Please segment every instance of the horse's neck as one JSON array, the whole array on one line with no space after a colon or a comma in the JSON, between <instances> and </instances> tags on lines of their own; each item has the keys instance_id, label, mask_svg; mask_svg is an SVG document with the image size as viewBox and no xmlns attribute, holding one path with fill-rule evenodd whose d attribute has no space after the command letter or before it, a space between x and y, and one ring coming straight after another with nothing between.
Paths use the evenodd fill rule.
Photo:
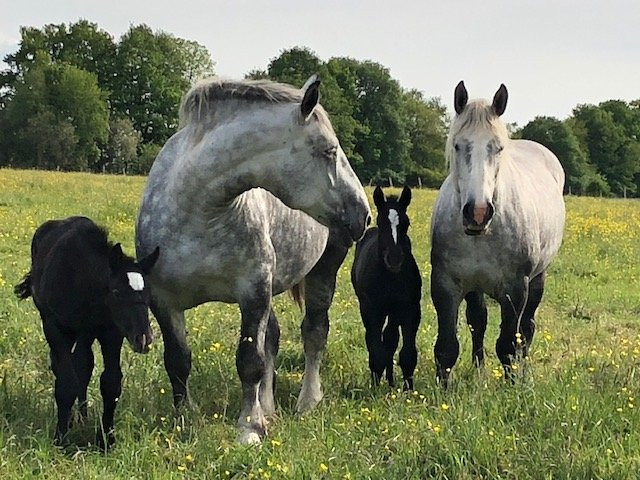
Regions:
<instances>
[{"instance_id":1,"label":"horse's neck","mask_svg":"<svg viewBox=\"0 0 640 480\"><path fill-rule=\"evenodd\" d=\"M275 116L274 112L267 114L264 108L254 110L254 114L230 114L230 121L203 132L201 127L191 127L185 133L183 152L179 160L180 164L173 178L173 188L177 201L183 203L190 209L197 208L212 209L228 207L242 193L254 188L263 188L272 192L274 182L278 177L279 171L266 171L265 160L271 148L275 151L276 141L273 145L265 144L264 137L265 125Z\"/></svg>"}]
</instances>

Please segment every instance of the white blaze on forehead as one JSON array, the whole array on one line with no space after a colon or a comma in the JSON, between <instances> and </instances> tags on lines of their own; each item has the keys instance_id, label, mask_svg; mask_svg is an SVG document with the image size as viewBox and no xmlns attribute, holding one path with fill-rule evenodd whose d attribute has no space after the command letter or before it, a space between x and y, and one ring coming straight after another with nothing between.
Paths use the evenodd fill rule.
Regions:
<instances>
[{"instance_id":1,"label":"white blaze on forehead","mask_svg":"<svg viewBox=\"0 0 640 480\"><path fill-rule=\"evenodd\" d=\"M395 243L397 244L397 228L399 224L399 216L398 212L394 209L390 209L389 212L388 216L390 223L392 231L392 235Z\"/></svg>"},{"instance_id":2,"label":"white blaze on forehead","mask_svg":"<svg viewBox=\"0 0 640 480\"><path fill-rule=\"evenodd\" d=\"M129 280L129 284L133 290L138 291L142 291L144 288L144 282L143 278L141 274L137 272L127 272L128 280Z\"/></svg>"}]
</instances>

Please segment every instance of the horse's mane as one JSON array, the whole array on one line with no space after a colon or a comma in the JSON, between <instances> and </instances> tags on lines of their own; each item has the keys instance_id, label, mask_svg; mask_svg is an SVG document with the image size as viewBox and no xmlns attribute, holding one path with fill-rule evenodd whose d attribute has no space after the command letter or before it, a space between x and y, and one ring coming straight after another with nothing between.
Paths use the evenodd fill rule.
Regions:
<instances>
[{"instance_id":1,"label":"horse's mane","mask_svg":"<svg viewBox=\"0 0 640 480\"><path fill-rule=\"evenodd\" d=\"M199 82L190 89L183 98L179 113L181 127L198 122L203 118L214 113L216 102L234 99L252 102L281 103L287 103L302 102L303 92L299 89L287 84L280 83L265 79L255 80L231 80L213 77Z\"/></svg>"},{"instance_id":2,"label":"horse's mane","mask_svg":"<svg viewBox=\"0 0 640 480\"><path fill-rule=\"evenodd\" d=\"M446 159L451 169L454 152L453 140L457 135L466 130L476 130L480 129L489 130L495 135L506 142L509 138L509 134L505 125L496 114L490 103L483 99L477 99L469 102L460 114L455 117L451 125L446 144Z\"/></svg>"}]
</instances>

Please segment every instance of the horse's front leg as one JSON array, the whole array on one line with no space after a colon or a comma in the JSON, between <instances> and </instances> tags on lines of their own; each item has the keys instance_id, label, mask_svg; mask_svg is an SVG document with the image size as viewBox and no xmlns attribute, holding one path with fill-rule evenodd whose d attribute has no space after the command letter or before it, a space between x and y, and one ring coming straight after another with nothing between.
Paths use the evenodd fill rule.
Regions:
<instances>
[{"instance_id":1,"label":"horse's front leg","mask_svg":"<svg viewBox=\"0 0 640 480\"><path fill-rule=\"evenodd\" d=\"M438 334L434 349L436 368L436 380L441 383L444 388L448 387L450 373L459 355L459 343L457 337L457 325L458 309L462 299L462 291L448 275L439 270L435 264L431 274L431 294L438 321Z\"/></svg>"},{"instance_id":2,"label":"horse's front leg","mask_svg":"<svg viewBox=\"0 0 640 480\"><path fill-rule=\"evenodd\" d=\"M54 394L57 407L57 424L54 439L55 443L60 444L65 442L69 427L72 407L78 395L80 387L73 364L71 352L75 339L66 335L50 320L43 319L43 328L46 339L50 347L51 367L55 377Z\"/></svg>"},{"instance_id":3,"label":"horse's front leg","mask_svg":"<svg viewBox=\"0 0 640 480\"><path fill-rule=\"evenodd\" d=\"M504 368L505 378L512 378L513 371L512 362L518 351L522 351L525 340L519 332L523 328L521 324L528 295L529 282L528 277L523 277L523 279L513 284L509 290L500 298L501 316L500 334L496 342L496 353Z\"/></svg>"},{"instance_id":4,"label":"horse's front leg","mask_svg":"<svg viewBox=\"0 0 640 480\"><path fill-rule=\"evenodd\" d=\"M114 328L101 333L98 338L102 352L104 366L104 370L100 378L100 388L103 401L103 412L101 426L97 434L96 439L97 444L102 448L107 448L115 443L115 437L113 432L114 416L118 399L121 395L122 385L122 373L120 363L120 357L123 340L122 335Z\"/></svg>"},{"instance_id":5,"label":"horse's front leg","mask_svg":"<svg viewBox=\"0 0 640 480\"><path fill-rule=\"evenodd\" d=\"M236 366L242 385L243 403L238 422L239 431L238 442L244 444L254 444L259 443L266 433L266 421L260 401L260 385L264 377L267 367L266 363L265 348L266 335L271 309L271 295L272 291L270 281L261 281L250 288L240 300L241 320L241 332L236 357Z\"/></svg>"},{"instance_id":6,"label":"horse's front leg","mask_svg":"<svg viewBox=\"0 0 640 480\"><path fill-rule=\"evenodd\" d=\"M84 423L88 416L87 390L92 374L94 366L94 358L92 350L92 344L95 338L91 335L86 335L78 337L72 348L72 357L77 377L79 381L78 404L79 422Z\"/></svg>"},{"instance_id":7,"label":"horse's front leg","mask_svg":"<svg viewBox=\"0 0 640 480\"><path fill-rule=\"evenodd\" d=\"M337 273L349 249L328 243L320 259L305 278L305 315L301 327L301 332L304 345L305 361L305 367L302 387L297 402L296 408L298 413L302 413L312 409L320 402L323 396L321 385L320 370L322 355L325 350L329 328L329 322L328 311L332 301L335 290Z\"/></svg>"},{"instance_id":8,"label":"horse's front leg","mask_svg":"<svg viewBox=\"0 0 640 480\"><path fill-rule=\"evenodd\" d=\"M470 292L465 296L466 304L466 315L467 323L471 332L472 340L472 361L476 367L482 367L484 364L484 340L487 324L487 309L483 292Z\"/></svg>"}]
</instances>

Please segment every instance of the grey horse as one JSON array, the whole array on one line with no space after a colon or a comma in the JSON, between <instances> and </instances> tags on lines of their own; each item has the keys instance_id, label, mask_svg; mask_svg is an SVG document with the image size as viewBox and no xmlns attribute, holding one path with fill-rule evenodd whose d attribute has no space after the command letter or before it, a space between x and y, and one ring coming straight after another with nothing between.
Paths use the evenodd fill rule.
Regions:
<instances>
[{"instance_id":1,"label":"grey horse","mask_svg":"<svg viewBox=\"0 0 640 480\"><path fill-rule=\"evenodd\" d=\"M265 80L251 81L206 80L193 87L184 97L180 112L181 128L164 146L151 169L139 213L136 232L136 246L139 257L159 246L163 253L150 278L152 294L151 308L161 327L165 346L164 361L173 389L175 406L190 402L187 381L191 366L191 353L186 341L184 311L207 301L238 303L242 315L236 367L242 384L243 402L238 422L240 443L259 443L265 434L266 416L274 414L274 360L278 350L280 330L272 306L272 296L294 288L304 282L305 315L301 326L305 355L305 373L296 409L301 412L314 408L322 397L319 368L329 329L328 310L333 297L337 272L350 246L361 237L370 220L370 211L363 187L348 162L324 109L319 104L319 80L313 75L301 89Z\"/></svg>"},{"instance_id":2,"label":"grey horse","mask_svg":"<svg viewBox=\"0 0 640 480\"><path fill-rule=\"evenodd\" d=\"M466 317L472 336L472 360L478 366L483 364L484 354L483 344L487 321L487 311L484 298L486 293L500 303L501 310L501 326L495 349L505 371L505 376L510 376L513 356L519 351L526 356L534 334L534 315L543 295L545 271L561 245L565 216L563 195L564 172L556 156L541 144L524 140L511 140L504 124L499 118L505 111L508 95L503 84L496 93L492 103L482 100L469 101L464 82L459 82L454 97L456 116L451 125L446 150L451 170L440 189L432 216L431 293L438 320L438 337L434 348L437 379L447 385L450 372L458 357L457 320L459 305L464 297L466 301Z\"/></svg>"}]
</instances>

